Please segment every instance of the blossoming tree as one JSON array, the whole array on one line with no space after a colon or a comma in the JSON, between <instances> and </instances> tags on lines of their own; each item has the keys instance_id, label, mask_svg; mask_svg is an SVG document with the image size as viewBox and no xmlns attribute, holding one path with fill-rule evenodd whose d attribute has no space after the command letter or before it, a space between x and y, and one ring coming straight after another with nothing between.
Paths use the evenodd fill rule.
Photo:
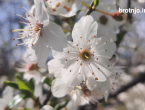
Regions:
<instances>
[{"instance_id":1,"label":"blossoming tree","mask_svg":"<svg viewBox=\"0 0 145 110\"><path fill-rule=\"evenodd\" d=\"M14 38L14 40L21 40L24 42L16 45L17 46L25 46L26 50L25 54L22 59L23 61L16 68L17 71L24 74L16 74L15 80L17 81L13 82L8 80L4 82L6 93L2 93L4 94L0 100L0 110L60 110L69 110L68 104L72 108L77 109L78 106L92 103L96 105L99 101L104 99L106 104L108 99L110 92L115 91L123 85L127 85L126 81L124 81L124 72L125 66L116 65L116 62L119 61L119 57L116 52L118 43L116 47L116 42L119 42L117 36L116 32L119 27L125 23L127 16L123 13L119 13L115 5L115 0L92 0L90 5L86 4L84 0L34 0L34 6L32 6L31 10L27 10L24 6L21 5L20 8L25 10L24 16L15 13L14 15L21 17L22 21L19 21L27 26L23 29L12 29L12 32L17 32L18 38ZM64 21L67 23L68 29L53 20L50 19L52 16L60 18L60 21ZM17 94L13 97L13 92L18 90ZM71 37L71 40L66 37ZM80 18L77 16L81 16Z\"/></svg>"}]
</instances>

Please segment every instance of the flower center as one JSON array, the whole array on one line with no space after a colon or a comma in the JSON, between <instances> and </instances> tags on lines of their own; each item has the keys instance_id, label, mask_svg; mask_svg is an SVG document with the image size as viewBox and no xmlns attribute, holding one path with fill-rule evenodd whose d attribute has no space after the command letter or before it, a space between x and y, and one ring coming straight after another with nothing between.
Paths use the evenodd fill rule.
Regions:
<instances>
[{"instance_id":1,"label":"flower center","mask_svg":"<svg viewBox=\"0 0 145 110\"><path fill-rule=\"evenodd\" d=\"M80 51L80 58L83 60L89 60L91 57L91 53L88 49L84 49L81 53Z\"/></svg>"},{"instance_id":2,"label":"flower center","mask_svg":"<svg viewBox=\"0 0 145 110\"><path fill-rule=\"evenodd\" d=\"M35 26L34 28L34 32L35 30L36 32L40 30L38 26Z\"/></svg>"},{"instance_id":3,"label":"flower center","mask_svg":"<svg viewBox=\"0 0 145 110\"><path fill-rule=\"evenodd\" d=\"M36 33L40 31L39 35L42 36L42 32L43 24L42 25L39 21L38 23L35 24L37 24L34 28L34 30Z\"/></svg>"},{"instance_id":4,"label":"flower center","mask_svg":"<svg viewBox=\"0 0 145 110\"><path fill-rule=\"evenodd\" d=\"M38 68L37 64L31 64L33 63L29 64L27 68L29 72L30 71L37 70Z\"/></svg>"},{"instance_id":5,"label":"flower center","mask_svg":"<svg viewBox=\"0 0 145 110\"><path fill-rule=\"evenodd\" d=\"M91 94L91 92L86 86L82 88L82 91L85 96L90 96Z\"/></svg>"},{"instance_id":6,"label":"flower center","mask_svg":"<svg viewBox=\"0 0 145 110\"><path fill-rule=\"evenodd\" d=\"M103 25L106 25L108 21L107 17L104 15L103 15L99 18L99 22Z\"/></svg>"},{"instance_id":7,"label":"flower center","mask_svg":"<svg viewBox=\"0 0 145 110\"><path fill-rule=\"evenodd\" d=\"M87 60L90 59L90 54L87 52L83 52L82 55L83 58Z\"/></svg>"}]
</instances>

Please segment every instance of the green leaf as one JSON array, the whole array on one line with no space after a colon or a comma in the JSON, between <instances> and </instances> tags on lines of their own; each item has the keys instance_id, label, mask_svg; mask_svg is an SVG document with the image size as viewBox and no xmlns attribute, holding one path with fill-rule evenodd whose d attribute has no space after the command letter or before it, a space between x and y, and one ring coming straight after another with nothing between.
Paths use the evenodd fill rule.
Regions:
<instances>
[{"instance_id":1,"label":"green leaf","mask_svg":"<svg viewBox=\"0 0 145 110\"><path fill-rule=\"evenodd\" d=\"M31 78L28 83L28 85L32 90L34 93L35 86L35 82L33 78Z\"/></svg>"},{"instance_id":2,"label":"green leaf","mask_svg":"<svg viewBox=\"0 0 145 110\"><path fill-rule=\"evenodd\" d=\"M94 7L96 8L99 4L99 0L93 0L94 2Z\"/></svg>"},{"instance_id":3,"label":"green leaf","mask_svg":"<svg viewBox=\"0 0 145 110\"><path fill-rule=\"evenodd\" d=\"M10 109L11 108L20 102L27 97L25 94L19 94L15 96L12 101L9 105Z\"/></svg>"},{"instance_id":4,"label":"green leaf","mask_svg":"<svg viewBox=\"0 0 145 110\"><path fill-rule=\"evenodd\" d=\"M4 86L9 86L13 88L18 89L19 88L17 83L9 81L4 81Z\"/></svg>"},{"instance_id":5,"label":"green leaf","mask_svg":"<svg viewBox=\"0 0 145 110\"><path fill-rule=\"evenodd\" d=\"M52 81L53 81L51 78L47 77L43 77L41 81L43 83L48 84L46 85L51 86L52 85Z\"/></svg>"},{"instance_id":6,"label":"green leaf","mask_svg":"<svg viewBox=\"0 0 145 110\"><path fill-rule=\"evenodd\" d=\"M33 95L33 91L31 89L27 84L26 86L26 82L25 82L18 76L16 76L16 80L20 91L21 90L24 94L31 95Z\"/></svg>"}]
</instances>

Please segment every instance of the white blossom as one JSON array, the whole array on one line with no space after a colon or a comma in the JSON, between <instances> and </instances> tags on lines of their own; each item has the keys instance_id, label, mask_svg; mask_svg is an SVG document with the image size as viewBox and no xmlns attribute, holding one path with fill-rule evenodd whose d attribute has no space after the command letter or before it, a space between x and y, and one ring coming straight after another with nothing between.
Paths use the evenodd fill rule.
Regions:
<instances>
[{"instance_id":1,"label":"white blossom","mask_svg":"<svg viewBox=\"0 0 145 110\"><path fill-rule=\"evenodd\" d=\"M71 100L77 105L85 105L91 103L89 102L94 103L98 102L97 99L100 99L104 96L100 93L96 93L95 91L91 91L87 88L83 87L85 88L80 89L82 90L77 89L72 91L71 96Z\"/></svg>"},{"instance_id":2,"label":"white blossom","mask_svg":"<svg viewBox=\"0 0 145 110\"><path fill-rule=\"evenodd\" d=\"M106 102L108 97L109 92L109 88L108 85L104 82L99 82L95 80L90 78L89 80L88 78L86 85L85 82L83 82L79 85L81 86L72 87L67 85L63 83L62 78L57 78L53 81L52 86L52 88L51 89L54 96L60 98L60 97L64 97L65 95L70 94L71 98L72 101L77 105L81 105L88 104L90 102L94 103L97 102L98 99L103 99L101 98L105 97Z\"/></svg>"},{"instance_id":3,"label":"white blossom","mask_svg":"<svg viewBox=\"0 0 145 110\"><path fill-rule=\"evenodd\" d=\"M70 94L70 93L73 89L74 88L65 84L64 83L62 80L62 78L57 78L53 81L52 85L51 90L54 96L60 98L60 97L64 97L65 95Z\"/></svg>"},{"instance_id":4,"label":"white blossom","mask_svg":"<svg viewBox=\"0 0 145 110\"><path fill-rule=\"evenodd\" d=\"M86 80L86 77L91 77L99 81L105 81L106 79L106 77L102 71L104 68L108 68L111 62L109 60L115 52L116 48L115 43L109 41L111 40L107 38L97 38L97 30L98 26L97 24L91 16L85 16L87 17L82 17L80 21L79 22L75 24L72 34L73 40L75 42L69 42L68 40L68 44L67 48L65 48L63 52L58 52L53 50L53 55L54 59L58 59L58 61L54 60L53 60L49 62L48 63L49 70L51 70L52 64L57 66L56 67L56 68L62 68L61 71L62 78L65 84L72 86L75 86ZM56 63L60 63L60 62L64 65L63 67ZM55 70L54 73L55 75Z\"/></svg>"},{"instance_id":5,"label":"white blossom","mask_svg":"<svg viewBox=\"0 0 145 110\"><path fill-rule=\"evenodd\" d=\"M17 15L24 19L25 20L29 22L27 23L23 22L25 21L20 22L28 25L27 26L25 29L12 30L14 31L12 32L19 31L23 31L23 33L18 33L16 34L20 34L19 38L15 38L18 39L22 39L24 43L20 44L15 44L18 45L26 45L28 49L29 50L27 50L30 56L29 56L31 61L36 62L37 62L39 67L43 67L46 65L46 61L49 55L50 48L54 48L53 49L58 51L62 51L63 47L67 46L66 45L66 39L64 34L61 28L61 27L54 23L50 21L49 22L49 17L43 8L43 5L41 0L34 0L35 5L30 12L28 11L27 10L26 17L26 18L20 15L16 14ZM25 9L22 5L20 6Z\"/></svg>"},{"instance_id":6,"label":"white blossom","mask_svg":"<svg viewBox=\"0 0 145 110\"><path fill-rule=\"evenodd\" d=\"M78 8L80 4L81 0L43 0L45 5L46 5L46 9L49 14L58 15L60 15L66 17L70 17L76 15L76 13L78 10Z\"/></svg>"},{"instance_id":7,"label":"white blossom","mask_svg":"<svg viewBox=\"0 0 145 110\"><path fill-rule=\"evenodd\" d=\"M27 53L26 52L23 58L22 58L20 62L16 63L16 67L17 65L16 69L20 72L23 72L23 78L28 81L32 78L35 80L35 84L38 85L40 82L42 78L42 77L39 71L39 68L37 64L38 63L34 63L29 61Z\"/></svg>"}]
</instances>

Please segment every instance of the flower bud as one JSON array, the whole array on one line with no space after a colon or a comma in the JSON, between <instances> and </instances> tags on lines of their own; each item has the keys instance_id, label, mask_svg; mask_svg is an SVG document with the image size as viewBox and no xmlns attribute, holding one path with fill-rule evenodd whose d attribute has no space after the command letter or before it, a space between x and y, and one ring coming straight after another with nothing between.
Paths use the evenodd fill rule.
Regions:
<instances>
[{"instance_id":1,"label":"flower bud","mask_svg":"<svg viewBox=\"0 0 145 110\"><path fill-rule=\"evenodd\" d=\"M120 22L126 19L126 17L125 13L114 12L116 13L112 13L111 15L113 19Z\"/></svg>"}]
</instances>

